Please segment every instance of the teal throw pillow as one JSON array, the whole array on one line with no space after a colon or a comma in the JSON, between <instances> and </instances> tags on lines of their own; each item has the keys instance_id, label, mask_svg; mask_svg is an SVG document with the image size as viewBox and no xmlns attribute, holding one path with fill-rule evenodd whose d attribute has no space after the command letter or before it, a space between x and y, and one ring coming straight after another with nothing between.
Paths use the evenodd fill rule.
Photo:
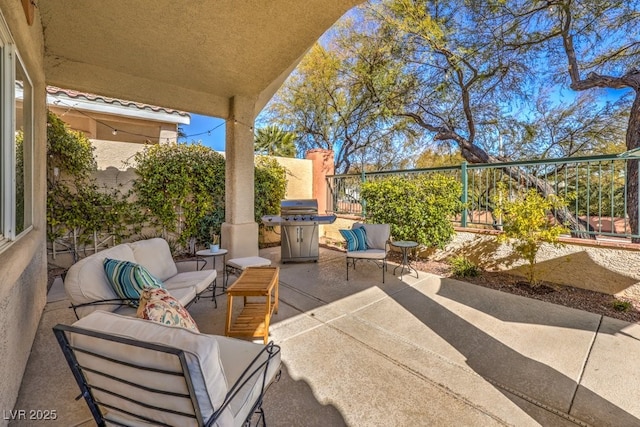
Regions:
<instances>
[{"instance_id":1,"label":"teal throw pillow","mask_svg":"<svg viewBox=\"0 0 640 427\"><path fill-rule=\"evenodd\" d=\"M132 262L117 260L106 258L103 262L104 270L109 281L114 290L119 297L125 299L129 299L129 306L138 307L139 303L139 299L143 289L148 287L155 288L164 288L163 282L151 274L147 269L140 265Z\"/></svg>"},{"instance_id":2,"label":"teal throw pillow","mask_svg":"<svg viewBox=\"0 0 640 427\"><path fill-rule=\"evenodd\" d=\"M344 229L338 230L346 241L347 245L347 251L358 251L367 249L366 240L366 236L364 228L360 227L355 229Z\"/></svg>"}]
</instances>

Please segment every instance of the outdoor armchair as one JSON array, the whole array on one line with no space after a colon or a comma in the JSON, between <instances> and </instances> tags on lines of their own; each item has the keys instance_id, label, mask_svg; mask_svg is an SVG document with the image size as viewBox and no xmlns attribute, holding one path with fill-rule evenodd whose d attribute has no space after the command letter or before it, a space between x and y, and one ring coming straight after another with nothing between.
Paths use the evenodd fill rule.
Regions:
<instances>
[{"instance_id":1,"label":"outdoor armchair","mask_svg":"<svg viewBox=\"0 0 640 427\"><path fill-rule=\"evenodd\" d=\"M54 332L97 425L116 425L139 426L146 425L203 426L237 426L248 425L254 415L264 426L264 414L261 406L264 393L269 385L280 376L280 348L272 343L264 345L226 337L202 334L193 330L120 315L98 310L71 325L56 325Z\"/></svg>"},{"instance_id":2,"label":"outdoor armchair","mask_svg":"<svg viewBox=\"0 0 640 427\"><path fill-rule=\"evenodd\" d=\"M349 280L349 270L350 266L355 270L357 260L374 261L376 265L382 269L382 281L385 282L385 272L387 269L387 256L390 248L389 244L390 236L390 224L374 224L354 223L351 230L355 230L361 228L364 230L364 240L365 246L363 247L362 242L356 246L355 250L350 250L349 243L347 240L346 264L347 270L347 280ZM342 232L343 236L351 234Z\"/></svg>"}]
</instances>

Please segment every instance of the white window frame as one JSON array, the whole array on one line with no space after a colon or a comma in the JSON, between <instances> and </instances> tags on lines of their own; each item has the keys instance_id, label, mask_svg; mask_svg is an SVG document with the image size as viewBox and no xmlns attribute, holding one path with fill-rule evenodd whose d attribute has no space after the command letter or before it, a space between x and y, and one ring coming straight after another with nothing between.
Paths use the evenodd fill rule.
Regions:
<instances>
[{"instance_id":1,"label":"white window frame","mask_svg":"<svg viewBox=\"0 0 640 427\"><path fill-rule=\"evenodd\" d=\"M24 209L23 218L25 223L22 231L15 237L16 239L29 232L33 227L33 163L34 141L34 98L33 83L26 68L25 64L17 50L15 56L16 61L13 68L15 73L15 65L20 64L24 75L22 94L22 109L23 143L24 189L23 187ZM15 170L15 137L15 117L14 120L13 146L14 154L14 172ZM15 78L14 81L14 99L13 110L15 113L15 105L16 101L15 96L16 92ZM13 176L15 180L15 171Z\"/></svg>"},{"instance_id":2,"label":"white window frame","mask_svg":"<svg viewBox=\"0 0 640 427\"><path fill-rule=\"evenodd\" d=\"M23 62L16 51L15 43L10 33L4 17L0 13L0 182L0 252L6 249L11 243L27 233L33 228L33 126L34 118L33 111L33 86ZM31 100L23 100L23 116L27 125L24 144L25 168L24 192L25 202L25 225L24 230L16 236L16 150L15 146L16 108L15 69L19 62L32 89L22 92L26 95L30 96Z\"/></svg>"}]
</instances>

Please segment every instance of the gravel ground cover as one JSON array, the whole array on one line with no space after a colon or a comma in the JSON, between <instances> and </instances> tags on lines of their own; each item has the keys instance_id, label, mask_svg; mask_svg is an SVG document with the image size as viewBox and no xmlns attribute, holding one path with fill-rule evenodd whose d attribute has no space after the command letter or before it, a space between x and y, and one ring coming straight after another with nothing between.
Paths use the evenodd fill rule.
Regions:
<instances>
[{"instance_id":1,"label":"gravel ground cover","mask_svg":"<svg viewBox=\"0 0 640 427\"><path fill-rule=\"evenodd\" d=\"M416 260L411 263L419 270L432 273L444 277L450 277L477 285L509 293L583 310L629 322L640 322L640 300L617 297L601 293L563 285L546 282L542 282L538 287L533 288L525 281L523 277L501 272L481 271L477 277L457 277L453 276L450 265L446 263L428 260ZM400 262L399 254L390 253L390 260L394 262Z\"/></svg>"}]
</instances>

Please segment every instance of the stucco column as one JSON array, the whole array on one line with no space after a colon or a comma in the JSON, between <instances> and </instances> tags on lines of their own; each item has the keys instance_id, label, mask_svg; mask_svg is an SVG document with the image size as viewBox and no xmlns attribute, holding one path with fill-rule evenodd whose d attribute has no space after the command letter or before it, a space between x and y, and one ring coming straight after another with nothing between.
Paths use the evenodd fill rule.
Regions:
<instances>
[{"instance_id":1,"label":"stucco column","mask_svg":"<svg viewBox=\"0 0 640 427\"><path fill-rule=\"evenodd\" d=\"M226 124L226 145L225 149L226 165L225 194L225 218L226 222L222 224L221 232L222 246L230 252L226 259L253 256L258 256L258 225L254 219L254 135L253 130L255 99L244 96L234 96L230 102L230 116Z\"/></svg>"},{"instance_id":2,"label":"stucco column","mask_svg":"<svg viewBox=\"0 0 640 427\"><path fill-rule=\"evenodd\" d=\"M326 176L334 174L334 152L331 150L321 149L307 150L305 157L312 161L313 169L313 198L317 199L318 203L318 213L323 214L327 212L328 192Z\"/></svg>"}]
</instances>

